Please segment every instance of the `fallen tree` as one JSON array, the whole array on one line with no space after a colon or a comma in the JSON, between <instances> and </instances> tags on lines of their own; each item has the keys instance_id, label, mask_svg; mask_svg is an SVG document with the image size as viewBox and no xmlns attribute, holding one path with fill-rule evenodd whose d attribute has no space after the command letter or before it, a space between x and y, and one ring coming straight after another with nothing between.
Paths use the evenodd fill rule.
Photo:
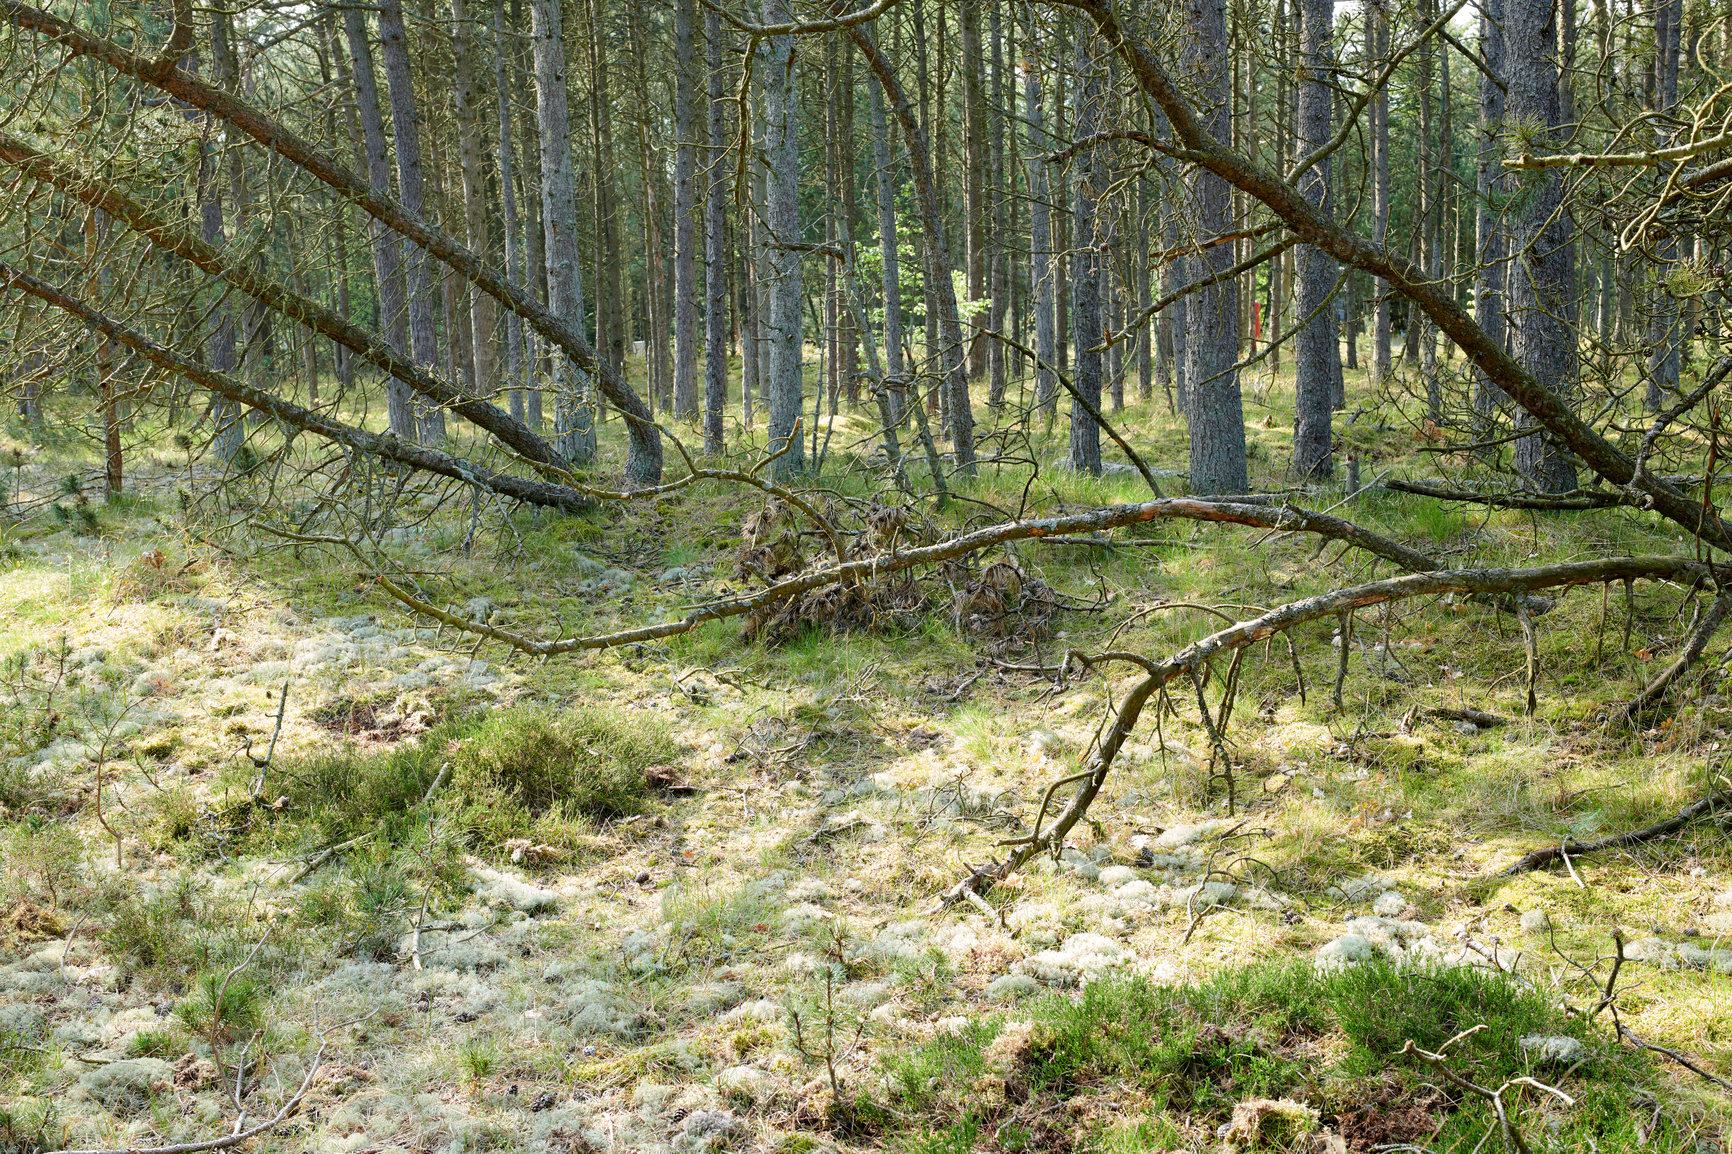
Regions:
<instances>
[{"instance_id":1,"label":"fallen tree","mask_svg":"<svg viewBox=\"0 0 1732 1154\"><path fill-rule=\"evenodd\" d=\"M0 260L0 288L24 292L75 317L114 342L133 350L160 368L179 375L209 391L266 414L289 427L318 435L348 448L406 466L470 484L512 499L573 512L594 507L590 498L569 488L501 473L441 451L349 426L200 364L101 313L83 301L22 270Z\"/></svg>"}]
</instances>

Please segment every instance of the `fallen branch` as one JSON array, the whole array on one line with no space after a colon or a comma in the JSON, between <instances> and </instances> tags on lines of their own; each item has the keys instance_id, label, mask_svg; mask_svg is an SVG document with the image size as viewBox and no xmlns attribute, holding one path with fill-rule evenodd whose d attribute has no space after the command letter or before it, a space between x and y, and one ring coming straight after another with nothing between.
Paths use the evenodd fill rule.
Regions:
<instances>
[{"instance_id":1,"label":"fallen branch","mask_svg":"<svg viewBox=\"0 0 1732 1154\"><path fill-rule=\"evenodd\" d=\"M1395 479L1387 479L1382 483L1388 489L1441 500L1478 503L1494 507L1546 511L1586 510L1636 504L1630 495L1620 492L1579 489L1559 494L1535 494L1503 493L1454 488L1433 482Z\"/></svg>"},{"instance_id":2,"label":"fallen branch","mask_svg":"<svg viewBox=\"0 0 1732 1154\"><path fill-rule=\"evenodd\" d=\"M1477 710L1438 707L1423 710L1425 716L1447 720L1469 722L1481 728L1491 728L1509 723L1507 718Z\"/></svg>"},{"instance_id":3,"label":"fallen branch","mask_svg":"<svg viewBox=\"0 0 1732 1154\"><path fill-rule=\"evenodd\" d=\"M1713 813L1720 807L1732 802L1732 790L1718 790L1680 810L1675 816L1640 829L1589 843L1576 843L1571 838L1556 846L1550 846L1528 853L1497 876L1511 877L1542 868L1562 859L1565 854L1571 857L1639 844L1675 833L1699 818Z\"/></svg>"},{"instance_id":4,"label":"fallen branch","mask_svg":"<svg viewBox=\"0 0 1732 1154\"><path fill-rule=\"evenodd\" d=\"M86 57L157 88L184 103L219 118L339 193L348 202L447 265L520 318L597 380L601 394L626 418L630 447L628 470L635 481L653 484L660 480L662 465L661 433L644 401L611 362L599 356L577 325L556 315L522 286L483 263L479 256L384 193L374 191L367 181L288 127L230 92L169 63L142 56L83 30L49 12L15 0L0 0L0 16L15 26L45 36L70 54Z\"/></svg>"},{"instance_id":5,"label":"fallen branch","mask_svg":"<svg viewBox=\"0 0 1732 1154\"><path fill-rule=\"evenodd\" d=\"M679 618L605 634L545 641L463 618L411 594L381 573L375 577L381 588L409 609L459 630L495 640L532 656L548 656L658 640L690 631L710 621L757 613L785 600L823 586L860 580L947 560L1011 541L1063 537L1167 519L1181 519L1235 524L1286 532L1307 532L1353 544L1413 572L1437 572L1437 560L1333 516L1300 509L1176 496L1133 505L1108 506L1077 514L1002 523L928 546L856 559L795 575L758 591L702 605ZM365 557L347 538L296 534L270 528L266 530L286 539L343 546L365 561ZM1648 558L1669 566L1675 561L1696 576L1707 574L1709 566L1689 559Z\"/></svg>"},{"instance_id":6,"label":"fallen branch","mask_svg":"<svg viewBox=\"0 0 1732 1154\"><path fill-rule=\"evenodd\" d=\"M548 443L522 423L485 400L469 396L390 347L383 337L343 318L325 306L289 290L243 261L230 260L221 250L175 226L110 183L94 178L6 133L0 131L0 158L28 175L124 221L153 244L179 256L201 270L228 283L264 305L308 327L361 357L420 395L472 422L524 457L542 463L558 463L559 456Z\"/></svg>"},{"instance_id":7,"label":"fallen branch","mask_svg":"<svg viewBox=\"0 0 1732 1154\"><path fill-rule=\"evenodd\" d=\"M1524 1085L1549 1093L1571 1107L1576 1101L1565 1092L1525 1076L1510 1079L1494 1090L1482 1086L1450 1070L1444 1053L1422 1050L1409 1038L1400 1054L1417 1057L1437 1071L1450 1084L1484 1099L1492 1105L1506 1149L1513 1154L1530 1154L1530 1148L1511 1120L1502 1095L1513 1086ZM1482 1024L1453 1037L1442 1049L1486 1027Z\"/></svg>"},{"instance_id":8,"label":"fallen branch","mask_svg":"<svg viewBox=\"0 0 1732 1154\"><path fill-rule=\"evenodd\" d=\"M1376 604L1448 592L1486 594L1521 592L1642 577L1676 579L1687 574L1708 578L1713 572L1708 565L1683 557L1650 557L1567 563L1536 568L1447 571L1413 574L1337 590L1293 602L1206 636L1160 662L1121 651L1087 658L1088 664L1117 659L1137 665L1147 674L1128 691L1098 745L1088 768L1053 785L1080 782L1080 789L1047 830L1017 841L1014 851L985 877L1003 879L1040 853L1056 851L1102 789L1113 762L1136 723L1150 696L1178 677L1199 675L1215 657L1253 645L1302 623ZM964 888L979 893L983 874L977 870L945 894L946 905L963 899ZM1042 818L1048 805L1043 799Z\"/></svg>"},{"instance_id":9,"label":"fallen branch","mask_svg":"<svg viewBox=\"0 0 1732 1154\"><path fill-rule=\"evenodd\" d=\"M1615 711L1607 723L1608 727L1628 724L1641 712L1658 702L1670 686L1677 682L1702 655L1713 635L1719 629L1732 605L1732 593L1722 593L1711 603L1694 628L1672 664L1633 698Z\"/></svg>"},{"instance_id":10,"label":"fallen branch","mask_svg":"<svg viewBox=\"0 0 1732 1154\"><path fill-rule=\"evenodd\" d=\"M275 1128L297 1110L310 1089L321 1064L326 1045L322 1043L297 1091L272 1118L253 1127L215 1139L155 1147L98 1148L86 1149L62 1149L48 1154L192 1154L196 1152L230 1148Z\"/></svg>"}]
</instances>

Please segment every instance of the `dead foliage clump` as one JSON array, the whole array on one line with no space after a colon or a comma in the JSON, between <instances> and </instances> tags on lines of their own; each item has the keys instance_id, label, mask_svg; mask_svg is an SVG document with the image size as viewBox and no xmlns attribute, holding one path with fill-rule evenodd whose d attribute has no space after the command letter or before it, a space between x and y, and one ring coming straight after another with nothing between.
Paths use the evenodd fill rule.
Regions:
<instances>
[{"instance_id":1,"label":"dead foliage clump","mask_svg":"<svg viewBox=\"0 0 1732 1154\"><path fill-rule=\"evenodd\" d=\"M431 726L432 718L426 711L409 709L395 699L359 700L345 697L337 699L312 710L309 715L313 722L330 733L370 744L388 744L398 742L421 733Z\"/></svg>"},{"instance_id":2,"label":"dead foliage clump","mask_svg":"<svg viewBox=\"0 0 1732 1154\"><path fill-rule=\"evenodd\" d=\"M40 905L28 898L23 898L15 903L0 922L4 930L4 936L17 944L27 944L41 941L59 939L66 931L62 920L54 910Z\"/></svg>"},{"instance_id":3,"label":"dead foliage clump","mask_svg":"<svg viewBox=\"0 0 1732 1154\"><path fill-rule=\"evenodd\" d=\"M1005 557L986 566L976 578L962 585L952 596L951 623L960 632L981 640L992 656L1007 656L1022 653L1050 635L1052 621L1059 607L1057 594L1045 581L1025 573L1015 561Z\"/></svg>"}]
</instances>

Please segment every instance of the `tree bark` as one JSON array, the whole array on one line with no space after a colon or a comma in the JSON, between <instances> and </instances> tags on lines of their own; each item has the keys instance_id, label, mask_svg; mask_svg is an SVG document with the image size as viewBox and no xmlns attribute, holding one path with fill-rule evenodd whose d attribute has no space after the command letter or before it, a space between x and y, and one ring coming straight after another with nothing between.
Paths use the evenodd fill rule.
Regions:
<instances>
[{"instance_id":1,"label":"tree bark","mask_svg":"<svg viewBox=\"0 0 1732 1154\"><path fill-rule=\"evenodd\" d=\"M766 37L761 47L765 98L767 186L765 214L769 252L768 433L774 448L791 438L790 448L772 463L772 474L781 480L806 471L803 439L794 434L803 411L802 273L800 252L798 115L795 80L793 35ZM788 0L763 0L763 19L768 24L788 22L792 18Z\"/></svg>"},{"instance_id":2,"label":"tree bark","mask_svg":"<svg viewBox=\"0 0 1732 1154\"><path fill-rule=\"evenodd\" d=\"M393 131L399 201L408 212L418 217L424 216L425 180L409 51L400 0L383 0L380 10L381 43ZM436 279L428 253L419 245L411 244L406 255L410 349L416 363L430 372L438 365L437 338L435 323ZM435 445L445 434L442 411L425 406L417 406L417 429L421 442Z\"/></svg>"},{"instance_id":3,"label":"tree bark","mask_svg":"<svg viewBox=\"0 0 1732 1154\"><path fill-rule=\"evenodd\" d=\"M1386 85L1373 98L1370 108L1371 157L1373 196L1371 242L1380 249L1386 247L1390 212L1389 95ZM1390 286L1379 278L1374 284L1373 346L1371 380L1374 390L1388 379L1392 366ZM1369 72L1378 69L1389 51L1389 0L1367 0Z\"/></svg>"},{"instance_id":4,"label":"tree bark","mask_svg":"<svg viewBox=\"0 0 1732 1154\"><path fill-rule=\"evenodd\" d=\"M450 0L452 24L453 93L458 132L466 243L470 250L482 255L493 249L488 238L488 204L482 124L486 99L477 78L476 60L480 50L475 32L476 22L467 10L467 0ZM468 311L472 350L474 388L477 395L489 396L500 387L497 305L492 298L481 292L469 291Z\"/></svg>"},{"instance_id":5,"label":"tree bark","mask_svg":"<svg viewBox=\"0 0 1732 1154\"><path fill-rule=\"evenodd\" d=\"M1300 249L1295 305L1299 327L1295 342L1296 383L1293 472L1303 481L1320 480L1333 475L1332 432L1335 387L1339 376L1339 349L1333 299L1338 270L1332 257L1313 245ZM1302 35L1297 117L1299 147L1305 155L1326 145L1333 132L1333 0L1300 0ZM1298 179L1299 190L1327 217L1332 216L1331 159L1326 156Z\"/></svg>"},{"instance_id":6,"label":"tree bark","mask_svg":"<svg viewBox=\"0 0 1732 1154\"><path fill-rule=\"evenodd\" d=\"M1099 348L1103 339L1101 288L1103 258L1096 234L1098 197L1106 181L1100 147L1085 147L1073 161L1074 194L1072 220L1071 280L1073 287L1073 317L1076 366L1073 378L1074 391L1070 413L1069 462L1072 469L1097 476L1101 475L1100 429L1094 414L1099 411L1102 392L1103 355ZM1084 141L1099 131L1102 81L1092 58L1092 45L1088 37L1077 37L1074 55L1077 80L1074 90L1076 138Z\"/></svg>"},{"instance_id":7,"label":"tree bark","mask_svg":"<svg viewBox=\"0 0 1732 1154\"><path fill-rule=\"evenodd\" d=\"M517 167L514 153L512 104L507 69L507 49L502 0L492 0L493 62L496 110L499 138L498 159L504 256L507 277L518 283L525 282L524 263L517 210ZM504 330L504 359L511 417L520 422L527 421L526 397L533 389L519 318L515 312L506 311ZM539 433L539 412L533 428Z\"/></svg>"},{"instance_id":8,"label":"tree bark","mask_svg":"<svg viewBox=\"0 0 1732 1154\"><path fill-rule=\"evenodd\" d=\"M908 398L905 371L903 321L895 203L896 177L883 95L879 84L868 85L876 185L879 242L882 267L882 285L886 374L885 386L890 392L893 417L900 422ZM876 42L876 25L875 21L866 33Z\"/></svg>"},{"instance_id":9,"label":"tree bark","mask_svg":"<svg viewBox=\"0 0 1732 1154\"><path fill-rule=\"evenodd\" d=\"M676 418L691 419L697 415L697 279L696 247L697 237L696 177L697 144L696 43L693 18L697 0L673 0L675 54L674 59L674 250L673 322L674 326L673 411Z\"/></svg>"},{"instance_id":10,"label":"tree bark","mask_svg":"<svg viewBox=\"0 0 1732 1154\"><path fill-rule=\"evenodd\" d=\"M1231 277L1201 288L1188 299L1186 349L1190 395L1190 484L1193 492L1204 494L1242 493L1249 489L1241 396L1236 365L1239 350L1238 283ZM1231 139L1232 88L1226 32L1225 0L1184 0L1184 66L1206 105L1202 126L1216 139ZM1230 231L1231 191L1227 182L1214 172L1198 171L1185 183L1189 214L1202 238L1221 236ZM1234 266L1232 245L1215 244L1188 258L1193 283Z\"/></svg>"},{"instance_id":11,"label":"tree bark","mask_svg":"<svg viewBox=\"0 0 1732 1154\"><path fill-rule=\"evenodd\" d=\"M1504 0L1484 0L1480 6L1478 48L1486 71L1479 75L1479 118L1480 144L1477 157L1477 190L1475 222L1475 318L1490 340L1502 348L1506 347L1505 282L1507 243L1502 213L1496 202L1508 191L1501 169L1502 149L1499 138L1505 117L1505 95L1501 81L1504 69ZM1492 439L1497 411L1505 399L1483 371L1475 371L1475 441Z\"/></svg>"},{"instance_id":12,"label":"tree bark","mask_svg":"<svg viewBox=\"0 0 1732 1154\"><path fill-rule=\"evenodd\" d=\"M706 8L704 30L708 76L706 120L710 162L705 175L705 383L704 440L706 452L718 455L724 451L724 415L727 399L729 373L727 331L727 274L725 216L725 184L718 169L727 153L727 139L723 34L718 13Z\"/></svg>"},{"instance_id":13,"label":"tree bark","mask_svg":"<svg viewBox=\"0 0 1732 1154\"><path fill-rule=\"evenodd\" d=\"M1024 78L1023 90L1024 116L1029 150L1027 163L1031 230L1031 279L1033 283L1036 366L1035 403L1050 430L1056 410L1057 384L1055 369L1057 363L1056 298L1057 276L1051 224L1051 199L1045 157L1050 145L1044 130L1044 95L1031 25L1023 68Z\"/></svg>"},{"instance_id":14,"label":"tree bark","mask_svg":"<svg viewBox=\"0 0 1732 1154\"><path fill-rule=\"evenodd\" d=\"M571 150L561 0L532 0L532 30L549 311L576 329L582 327L584 310L576 231L576 197ZM559 357L555 367L555 444L565 458L581 465L594 457L596 445L595 411L587 377L580 368Z\"/></svg>"},{"instance_id":15,"label":"tree bark","mask_svg":"<svg viewBox=\"0 0 1732 1154\"><path fill-rule=\"evenodd\" d=\"M1544 168L1523 174L1522 202L1512 223L1512 260L1509 266L1509 319L1512 352L1531 376L1546 383L1563 404L1573 404L1578 367L1573 225L1563 201L1563 182L1560 170ZM1507 120L1523 127L1525 148L1556 151L1566 132L1559 101L1559 77L1555 57L1558 40L1554 0L1505 0ZM1565 449L1548 433L1516 440L1513 465L1541 492L1566 492L1577 487L1575 468ZM1524 413L1516 420L1517 427L1530 427L1536 422Z\"/></svg>"}]
</instances>

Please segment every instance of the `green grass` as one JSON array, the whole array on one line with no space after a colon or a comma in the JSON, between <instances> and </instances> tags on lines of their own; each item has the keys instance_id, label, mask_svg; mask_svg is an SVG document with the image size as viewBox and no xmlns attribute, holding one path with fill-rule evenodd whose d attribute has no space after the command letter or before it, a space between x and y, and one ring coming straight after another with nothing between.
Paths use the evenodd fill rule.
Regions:
<instances>
[{"instance_id":1,"label":"green grass","mask_svg":"<svg viewBox=\"0 0 1732 1154\"><path fill-rule=\"evenodd\" d=\"M1028 1025L1014 1026L1006 1014L976 1019L959 1035L941 1037L883 1061L894 1109L902 1116L922 1119L906 1150L973 1150L979 1132L1029 1120L1058 1103L1105 1094L1148 1102L1147 1115L1110 1122L1091 1137L1093 1148L1111 1152L1166 1149L1174 1136L1173 1117L1224 1122L1236 1103L1253 1098L1295 1098L1321 1110L1325 1123L1360 1104L1373 1084L1395 1084L1406 1099L1421 1100L1435 1073L1400 1053L1407 1040L1434 1052L1473 1026L1485 1026L1448 1048L1451 1069L1491 1089L1519 1076L1534 1076L1577 1097L1579 1107L1554 1112L1559 1140L1632 1146L1631 1108L1659 1083L1653 1065L1560 1010L1554 999L1495 973L1469 968L1427 969L1368 964L1320 976L1307 964L1271 963L1224 971L1194 986L1160 987L1140 978L1102 980L1074 996L1052 994L1018 1007L1013 1016ZM1519 1049L1518 1038L1532 1034L1576 1036L1587 1042L1590 1058L1569 1071L1540 1067ZM1485 1137L1489 1111L1457 1095L1433 1105L1450 1143ZM1516 1116L1532 1138L1541 1124L1534 1097L1515 1094ZM995 1077L1004 1089L999 1100L981 1089ZM1022 1030L1027 1037L1007 1048L1002 1039Z\"/></svg>"}]
</instances>

